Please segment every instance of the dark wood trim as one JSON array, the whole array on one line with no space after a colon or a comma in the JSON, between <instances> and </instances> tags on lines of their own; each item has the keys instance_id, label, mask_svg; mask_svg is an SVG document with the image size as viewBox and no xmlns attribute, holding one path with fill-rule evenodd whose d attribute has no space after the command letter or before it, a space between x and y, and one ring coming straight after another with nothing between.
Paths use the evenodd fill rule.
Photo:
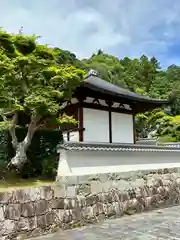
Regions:
<instances>
[{"instance_id":1,"label":"dark wood trim","mask_svg":"<svg viewBox=\"0 0 180 240\"><path fill-rule=\"evenodd\" d=\"M78 114L79 128L82 129L84 128L83 119L83 109L82 104L79 104L78 110ZM84 137L83 134L84 136L84 131L79 131L79 141L82 142L83 142Z\"/></svg>"},{"instance_id":2,"label":"dark wood trim","mask_svg":"<svg viewBox=\"0 0 180 240\"><path fill-rule=\"evenodd\" d=\"M109 143L112 143L112 116L111 107L109 107Z\"/></svg>"},{"instance_id":3,"label":"dark wood trim","mask_svg":"<svg viewBox=\"0 0 180 240\"><path fill-rule=\"evenodd\" d=\"M109 111L109 106L103 106L98 104L88 103L82 102L82 107L93 109L108 111ZM132 114L132 110L128 110L124 109L111 107L111 112L114 112L128 114Z\"/></svg>"},{"instance_id":4,"label":"dark wood trim","mask_svg":"<svg viewBox=\"0 0 180 240\"><path fill-rule=\"evenodd\" d=\"M83 131L86 129L84 128L74 128L70 129L65 129L61 132L65 133L69 132L70 134L70 132Z\"/></svg>"},{"instance_id":5,"label":"dark wood trim","mask_svg":"<svg viewBox=\"0 0 180 240\"><path fill-rule=\"evenodd\" d=\"M67 131L67 141L71 140L70 139L70 131Z\"/></svg>"}]
</instances>

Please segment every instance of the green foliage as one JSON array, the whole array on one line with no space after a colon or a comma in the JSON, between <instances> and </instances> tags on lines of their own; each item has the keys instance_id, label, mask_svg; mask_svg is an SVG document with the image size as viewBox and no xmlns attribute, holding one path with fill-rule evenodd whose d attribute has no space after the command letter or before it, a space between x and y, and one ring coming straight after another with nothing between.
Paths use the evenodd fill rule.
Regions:
<instances>
[{"instance_id":1,"label":"green foliage","mask_svg":"<svg viewBox=\"0 0 180 240\"><path fill-rule=\"evenodd\" d=\"M56 146L63 140L61 132L58 130L43 129L36 132L33 138L33 140L29 148L27 153L28 157L28 161L21 170L20 175L22 178L37 177L55 178L55 173L57 169L58 158ZM7 130L2 130L4 131L0 131L0 170L2 175L6 173L6 167L12 156L14 156L14 150L11 143L11 138ZM16 128L16 134L20 142L24 139L27 130L23 128Z\"/></svg>"},{"instance_id":2,"label":"green foliage","mask_svg":"<svg viewBox=\"0 0 180 240\"><path fill-rule=\"evenodd\" d=\"M58 163L58 159L57 156L49 156L48 158L44 159L43 158L42 169L42 176L47 179L47 178L54 179L55 179L55 178L57 174Z\"/></svg>"},{"instance_id":3,"label":"green foliage","mask_svg":"<svg viewBox=\"0 0 180 240\"><path fill-rule=\"evenodd\" d=\"M77 86L84 77L85 71L82 70L72 65L74 61L78 62L79 60L74 55L69 52L51 48L46 45L38 45L36 36L26 36L21 32L17 34L13 35L10 34L1 29L0 32L0 107L4 112L8 111L15 112L19 115L20 112L24 112L24 114L31 116L35 116L40 119L50 120L48 119L57 117L57 124L59 121L59 112L63 101L69 99ZM10 123L1 123L0 127L5 128ZM61 61L57 61L61 58Z\"/></svg>"},{"instance_id":4,"label":"green foliage","mask_svg":"<svg viewBox=\"0 0 180 240\"><path fill-rule=\"evenodd\" d=\"M15 47L21 54L26 55L27 55L33 52L36 48L36 42L37 38L34 36L27 36L20 34L13 36L12 42L13 42Z\"/></svg>"}]
</instances>

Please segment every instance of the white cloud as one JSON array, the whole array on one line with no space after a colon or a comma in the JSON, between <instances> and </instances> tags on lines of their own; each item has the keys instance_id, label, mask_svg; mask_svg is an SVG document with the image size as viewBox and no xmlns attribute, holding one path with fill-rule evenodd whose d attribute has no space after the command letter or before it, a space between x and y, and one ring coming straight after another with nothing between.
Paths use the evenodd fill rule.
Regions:
<instances>
[{"instance_id":1,"label":"white cloud","mask_svg":"<svg viewBox=\"0 0 180 240\"><path fill-rule=\"evenodd\" d=\"M134 57L143 54L154 55L160 58L165 64L169 46L180 40L180 0L116 0L111 1L107 0L54 0L1 0L0 17L0 22L2 27L11 32L17 32L23 25L25 33L32 34L36 34L42 36L41 42L45 43L75 52L80 57L87 57L100 48L107 52L121 57L126 55ZM178 59L174 57L171 59Z\"/></svg>"}]
</instances>

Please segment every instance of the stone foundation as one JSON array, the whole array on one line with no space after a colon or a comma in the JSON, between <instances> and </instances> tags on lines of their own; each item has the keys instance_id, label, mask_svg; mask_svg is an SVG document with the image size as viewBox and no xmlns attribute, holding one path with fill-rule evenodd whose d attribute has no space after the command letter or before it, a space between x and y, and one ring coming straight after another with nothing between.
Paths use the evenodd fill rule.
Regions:
<instances>
[{"instance_id":1,"label":"stone foundation","mask_svg":"<svg viewBox=\"0 0 180 240\"><path fill-rule=\"evenodd\" d=\"M81 185L71 186L65 184L46 187L34 188L19 190L12 192L0 193L0 240L11 239L23 239L29 237L41 235L55 231L59 228L65 229L85 225L89 223L94 223L112 217L120 217L127 214L129 215L149 210L175 205L180 203L180 173L179 169L165 169L157 171L135 172L120 174L109 174L109 179L105 178L97 178Z\"/></svg>"}]
</instances>

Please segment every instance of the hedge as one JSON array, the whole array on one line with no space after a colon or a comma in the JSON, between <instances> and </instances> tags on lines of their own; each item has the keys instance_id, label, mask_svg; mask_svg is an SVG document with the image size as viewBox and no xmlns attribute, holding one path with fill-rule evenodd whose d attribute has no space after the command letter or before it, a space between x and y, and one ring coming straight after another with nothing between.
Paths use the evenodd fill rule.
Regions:
<instances>
[{"instance_id":1,"label":"hedge","mask_svg":"<svg viewBox=\"0 0 180 240\"><path fill-rule=\"evenodd\" d=\"M50 176L56 167L57 163L57 153L56 148L57 144L61 142L63 138L62 137L62 133L58 130L44 129L36 132L32 140L32 142L27 152L28 162L24 166L21 172L21 177L27 178L28 177L33 177L45 175ZM0 134L0 169L5 169L5 168L12 157L14 156L15 152L13 148L11 143L11 139L10 135L8 131L1 131ZM17 128L16 131L18 141L22 141L24 139L27 129L23 128Z\"/></svg>"}]
</instances>

